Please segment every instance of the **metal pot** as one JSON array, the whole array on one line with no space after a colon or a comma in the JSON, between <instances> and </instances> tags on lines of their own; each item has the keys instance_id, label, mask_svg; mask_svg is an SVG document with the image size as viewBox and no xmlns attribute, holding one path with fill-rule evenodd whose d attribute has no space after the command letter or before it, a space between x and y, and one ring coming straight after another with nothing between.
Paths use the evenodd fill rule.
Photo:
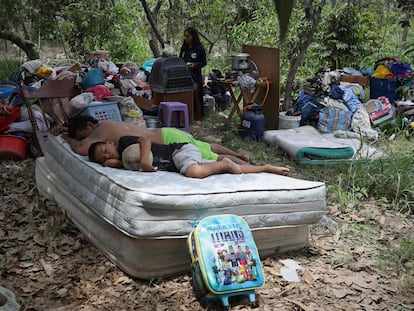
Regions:
<instances>
[{"instance_id":1,"label":"metal pot","mask_svg":"<svg viewBox=\"0 0 414 311\"><path fill-rule=\"evenodd\" d=\"M239 53L232 56L232 70L248 70L250 67L250 55L247 53Z\"/></svg>"}]
</instances>

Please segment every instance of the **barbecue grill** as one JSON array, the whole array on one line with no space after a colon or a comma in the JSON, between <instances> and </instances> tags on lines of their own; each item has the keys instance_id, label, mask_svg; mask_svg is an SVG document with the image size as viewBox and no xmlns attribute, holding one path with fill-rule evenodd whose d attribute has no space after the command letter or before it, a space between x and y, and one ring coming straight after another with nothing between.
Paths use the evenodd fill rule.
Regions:
<instances>
[{"instance_id":1,"label":"barbecue grill","mask_svg":"<svg viewBox=\"0 0 414 311\"><path fill-rule=\"evenodd\" d=\"M153 91L153 92L165 94L193 91L194 87L194 83L189 70L184 60L176 56L162 56L156 60L152 68L150 79L150 85Z\"/></svg>"}]
</instances>

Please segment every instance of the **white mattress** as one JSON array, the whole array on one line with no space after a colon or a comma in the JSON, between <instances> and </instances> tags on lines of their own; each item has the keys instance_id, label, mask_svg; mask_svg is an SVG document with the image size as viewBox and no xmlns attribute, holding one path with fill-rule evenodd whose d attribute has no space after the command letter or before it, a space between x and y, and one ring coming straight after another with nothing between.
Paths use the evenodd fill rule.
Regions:
<instances>
[{"instance_id":1,"label":"white mattress","mask_svg":"<svg viewBox=\"0 0 414 311\"><path fill-rule=\"evenodd\" d=\"M177 173L166 172L146 173L108 168L92 163L71 151L69 145L58 138L50 136L47 143L44 163L68 189L90 208L108 222L130 237L180 236L188 234L201 218L209 215L231 213L243 216L252 228L305 224L316 223L325 212L325 183L307 181L266 173L238 175L224 174L212 176L204 179L195 179L187 178Z\"/></svg>"},{"instance_id":2,"label":"white mattress","mask_svg":"<svg viewBox=\"0 0 414 311\"><path fill-rule=\"evenodd\" d=\"M324 183L305 181L266 173L243 175L234 175L226 174L213 176L200 180L187 178L175 173L164 172L148 173L135 172L101 167L72 152L69 146L60 139L50 136L47 141L45 156L36 161L36 181L39 192L43 195L55 200L79 228L82 233L112 261L132 276L145 279L174 275L190 270L190 260L186 244L187 235L203 217L218 214L231 213L243 216L251 226L261 257L304 247L308 243L309 225L316 223L325 212L325 187Z\"/></svg>"}]
</instances>

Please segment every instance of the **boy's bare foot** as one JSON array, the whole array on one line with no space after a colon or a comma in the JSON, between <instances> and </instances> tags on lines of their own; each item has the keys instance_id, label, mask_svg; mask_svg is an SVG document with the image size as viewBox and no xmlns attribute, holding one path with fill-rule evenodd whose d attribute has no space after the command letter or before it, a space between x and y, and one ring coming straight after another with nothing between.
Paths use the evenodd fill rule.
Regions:
<instances>
[{"instance_id":1,"label":"boy's bare foot","mask_svg":"<svg viewBox=\"0 0 414 311\"><path fill-rule=\"evenodd\" d=\"M232 174L241 174L243 173L239 165L235 163L229 159L227 158L225 158L221 161L226 162L227 166L227 171Z\"/></svg>"},{"instance_id":2,"label":"boy's bare foot","mask_svg":"<svg viewBox=\"0 0 414 311\"><path fill-rule=\"evenodd\" d=\"M284 175L282 176L287 176L289 173L289 168L283 167L278 167L268 164L265 165L267 172L275 174Z\"/></svg>"}]
</instances>

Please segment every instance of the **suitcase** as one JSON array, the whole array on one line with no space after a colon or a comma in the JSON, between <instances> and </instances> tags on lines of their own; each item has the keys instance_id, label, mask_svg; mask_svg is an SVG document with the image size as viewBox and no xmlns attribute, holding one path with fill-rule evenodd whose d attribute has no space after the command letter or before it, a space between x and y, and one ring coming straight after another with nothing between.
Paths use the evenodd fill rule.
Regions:
<instances>
[{"instance_id":1,"label":"suitcase","mask_svg":"<svg viewBox=\"0 0 414 311\"><path fill-rule=\"evenodd\" d=\"M264 285L264 277L257 248L248 224L241 217L234 215L220 215L216 216L210 216L202 219L196 227L190 234L187 241L192 264L192 272L194 285L198 299L210 304L220 300L225 308L229 306L229 297L243 295L248 297L250 303L255 304L255 289Z\"/></svg>"}]
</instances>

